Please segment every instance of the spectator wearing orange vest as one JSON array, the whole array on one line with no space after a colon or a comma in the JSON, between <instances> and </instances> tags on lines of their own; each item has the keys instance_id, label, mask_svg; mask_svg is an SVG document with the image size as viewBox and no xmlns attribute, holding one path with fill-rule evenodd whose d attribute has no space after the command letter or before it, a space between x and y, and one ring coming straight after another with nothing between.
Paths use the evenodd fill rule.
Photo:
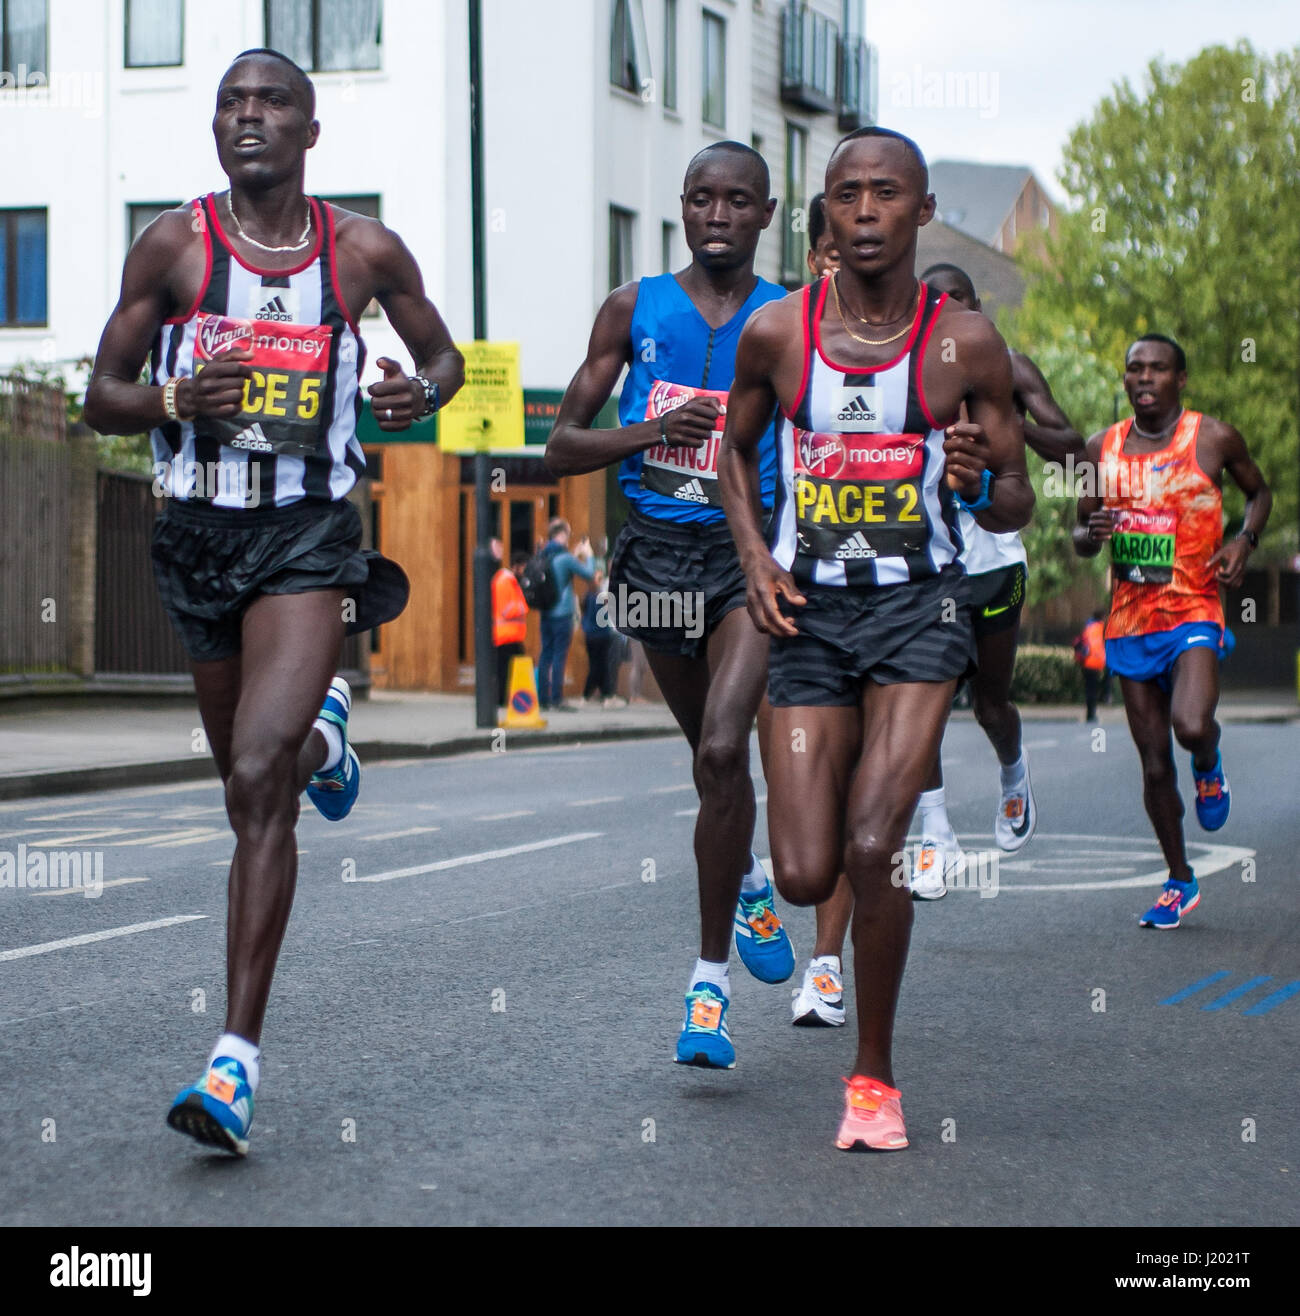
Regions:
<instances>
[{"instance_id":1,"label":"spectator wearing orange vest","mask_svg":"<svg viewBox=\"0 0 1300 1316\"><path fill-rule=\"evenodd\" d=\"M510 662L514 656L523 655L528 608L518 579L529 559L527 552L512 553L510 568L501 566L494 575L491 583L493 622L493 636L496 658L498 705L503 707L506 702ZM503 547L500 540L493 539L492 549L495 559L500 563L503 556Z\"/></svg>"},{"instance_id":2,"label":"spectator wearing orange vest","mask_svg":"<svg viewBox=\"0 0 1300 1316\"><path fill-rule=\"evenodd\" d=\"M1105 681L1105 699L1109 700L1109 674L1107 670L1104 631L1104 612L1096 611L1074 642L1075 660L1084 668L1085 696L1087 709L1086 720L1090 722L1098 721L1097 710L1098 697Z\"/></svg>"}]
</instances>

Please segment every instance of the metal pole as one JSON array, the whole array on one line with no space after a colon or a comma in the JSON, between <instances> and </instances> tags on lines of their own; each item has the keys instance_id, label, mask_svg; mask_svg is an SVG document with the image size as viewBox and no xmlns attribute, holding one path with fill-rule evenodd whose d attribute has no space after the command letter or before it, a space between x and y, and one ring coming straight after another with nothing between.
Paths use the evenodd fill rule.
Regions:
<instances>
[{"instance_id":1,"label":"metal pole","mask_svg":"<svg viewBox=\"0 0 1300 1316\"><path fill-rule=\"evenodd\" d=\"M497 726L496 682L491 603L491 581L494 565L490 547L491 531L491 508L488 453L479 449L474 459L476 539L473 564L476 724L480 729ZM481 0L468 0L471 163L472 254L474 339L479 342L487 338L484 224L483 126L482 121Z\"/></svg>"}]
</instances>

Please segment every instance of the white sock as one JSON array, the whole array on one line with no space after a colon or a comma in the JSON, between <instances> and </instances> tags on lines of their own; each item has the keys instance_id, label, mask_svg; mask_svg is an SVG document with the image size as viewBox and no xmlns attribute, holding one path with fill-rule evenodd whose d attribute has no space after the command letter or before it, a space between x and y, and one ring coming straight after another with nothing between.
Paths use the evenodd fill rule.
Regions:
<instances>
[{"instance_id":1,"label":"white sock","mask_svg":"<svg viewBox=\"0 0 1300 1316\"><path fill-rule=\"evenodd\" d=\"M697 960L694 972L686 990L691 991L698 982L706 982L718 987L723 995L729 999L730 991L728 963L724 962L720 963L708 961L701 958Z\"/></svg>"},{"instance_id":2,"label":"white sock","mask_svg":"<svg viewBox=\"0 0 1300 1316\"><path fill-rule=\"evenodd\" d=\"M338 766L343 756L343 742L341 730L337 725L322 718L317 718L313 724L313 728L319 731L326 742L327 756L323 763L316 769L317 773L329 772Z\"/></svg>"},{"instance_id":3,"label":"white sock","mask_svg":"<svg viewBox=\"0 0 1300 1316\"><path fill-rule=\"evenodd\" d=\"M260 1075L260 1049L252 1043L237 1035L228 1032L221 1035L213 1049L208 1062L209 1068L218 1057L227 1057L237 1060L244 1066L250 1087L255 1092L258 1086Z\"/></svg>"},{"instance_id":4,"label":"white sock","mask_svg":"<svg viewBox=\"0 0 1300 1316\"><path fill-rule=\"evenodd\" d=\"M768 884L767 873L756 856L751 855L752 865L743 878L740 890L743 895L752 896L763 890Z\"/></svg>"},{"instance_id":5,"label":"white sock","mask_svg":"<svg viewBox=\"0 0 1300 1316\"><path fill-rule=\"evenodd\" d=\"M1000 765L1000 774L1001 786L1004 793L1010 791L1023 784L1027 769L1023 748L1018 758L1012 765Z\"/></svg>"},{"instance_id":6,"label":"white sock","mask_svg":"<svg viewBox=\"0 0 1300 1316\"><path fill-rule=\"evenodd\" d=\"M922 792L918 800L918 809L920 817L920 829L924 838L932 838L940 842L953 842L956 838L946 811L945 790L942 786L934 790Z\"/></svg>"},{"instance_id":7,"label":"white sock","mask_svg":"<svg viewBox=\"0 0 1300 1316\"><path fill-rule=\"evenodd\" d=\"M835 972L840 973L842 969L840 957L835 955L824 955L820 956L816 956L811 960L810 968L815 971L819 966L832 968Z\"/></svg>"}]
</instances>

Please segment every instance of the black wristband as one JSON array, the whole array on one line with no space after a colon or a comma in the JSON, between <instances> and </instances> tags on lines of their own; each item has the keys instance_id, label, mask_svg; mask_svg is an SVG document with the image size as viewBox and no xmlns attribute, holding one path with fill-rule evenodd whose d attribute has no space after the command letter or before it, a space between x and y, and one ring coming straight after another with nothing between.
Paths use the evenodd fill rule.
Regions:
<instances>
[{"instance_id":1,"label":"black wristband","mask_svg":"<svg viewBox=\"0 0 1300 1316\"><path fill-rule=\"evenodd\" d=\"M659 418L660 441L666 444L667 440L666 431L666 421L667 413L663 413Z\"/></svg>"},{"instance_id":2,"label":"black wristband","mask_svg":"<svg viewBox=\"0 0 1300 1316\"><path fill-rule=\"evenodd\" d=\"M1238 532L1237 537L1246 539L1250 545L1252 550L1257 549L1259 541L1258 535L1255 531L1245 528Z\"/></svg>"}]
</instances>

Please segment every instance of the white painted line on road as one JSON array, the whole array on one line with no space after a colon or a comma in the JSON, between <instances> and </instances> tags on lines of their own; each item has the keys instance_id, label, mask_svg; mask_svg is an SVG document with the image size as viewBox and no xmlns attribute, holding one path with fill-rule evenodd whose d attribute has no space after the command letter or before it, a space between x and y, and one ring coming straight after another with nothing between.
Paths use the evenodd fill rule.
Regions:
<instances>
[{"instance_id":1,"label":"white painted line on road","mask_svg":"<svg viewBox=\"0 0 1300 1316\"><path fill-rule=\"evenodd\" d=\"M459 867L570 844L600 837L603 833L584 832L551 838L495 850L456 857L427 864L400 869L373 875L344 878L344 882L369 883L382 882L404 877L448 870Z\"/></svg>"},{"instance_id":2,"label":"white painted line on road","mask_svg":"<svg viewBox=\"0 0 1300 1316\"><path fill-rule=\"evenodd\" d=\"M76 893L85 894L85 887L67 887L34 892L35 895L44 896L63 896ZM131 877L111 880L102 883L101 890L121 886L146 882L151 879L143 877Z\"/></svg>"},{"instance_id":3,"label":"white painted line on road","mask_svg":"<svg viewBox=\"0 0 1300 1316\"><path fill-rule=\"evenodd\" d=\"M1056 739L1045 739L1043 740L1029 741L1023 742L1023 748L1028 749L1035 749L1057 747L1060 742Z\"/></svg>"},{"instance_id":4,"label":"white painted line on road","mask_svg":"<svg viewBox=\"0 0 1300 1316\"><path fill-rule=\"evenodd\" d=\"M536 810L518 810L476 817L473 821L482 822L491 822L535 815Z\"/></svg>"},{"instance_id":5,"label":"white painted line on road","mask_svg":"<svg viewBox=\"0 0 1300 1316\"><path fill-rule=\"evenodd\" d=\"M34 1016L30 1016L0 1020L0 1026L23 1023L42 1018L86 1008L99 1002L93 1001L68 1005L52 1010L40 1012Z\"/></svg>"},{"instance_id":6,"label":"white painted line on road","mask_svg":"<svg viewBox=\"0 0 1300 1316\"><path fill-rule=\"evenodd\" d=\"M41 847L58 847L75 846L85 841L144 830L139 828L130 828L115 827L58 837L27 841L28 848Z\"/></svg>"},{"instance_id":7,"label":"white painted line on road","mask_svg":"<svg viewBox=\"0 0 1300 1316\"><path fill-rule=\"evenodd\" d=\"M666 786L653 788L647 793L654 794L664 794L696 790L694 784L684 784L680 785Z\"/></svg>"},{"instance_id":8,"label":"white painted line on road","mask_svg":"<svg viewBox=\"0 0 1300 1316\"><path fill-rule=\"evenodd\" d=\"M673 816L678 817L697 816L700 807L696 805L685 809L675 811Z\"/></svg>"},{"instance_id":9,"label":"white painted line on road","mask_svg":"<svg viewBox=\"0 0 1300 1316\"><path fill-rule=\"evenodd\" d=\"M229 836L228 829L203 829L201 834L160 842L152 842L152 848L173 848L196 844L202 844Z\"/></svg>"},{"instance_id":10,"label":"white painted line on road","mask_svg":"<svg viewBox=\"0 0 1300 1316\"><path fill-rule=\"evenodd\" d=\"M363 841L381 841L435 832L442 830L437 826L415 826L405 829L391 832L375 834L359 837Z\"/></svg>"},{"instance_id":11,"label":"white painted line on road","mask_svg":"<svg viewBox=\"0 0 1300 1316\"><path fill-rule=\"evenodd\" d=\"M60 821L71 818L88 816L114 812L119 809L121 805L111 805L95 808L79 809L26 817L27 822L39 822Z\"/></svg>"},{"instance_id":12,"label":"white painted line on road","mask_svg":"<svg viewBox=\"0 0 1300 1316\"><path fill-rule=\"evenodd\" d=\"M108 842L108 846L141 845L153 845L201 835L217 835L224 834L207 827L191 827L155 833L123 841Z\"/></svg>"},{"instance_id":13,"label":"white painted line on road","mask_svg":"<svg viewBox=\"0 0 1300 1316\"><path fill-rule=\"evenodd\" d=\"M572 807L592 806L597 805L624 801L625 796L611 796L609 797L599 797L587 799L569 801L567 806Z\"/></svg>"},{"instance_id":14,"label":"white painted line on road","mask_svg":"<svg viewBox=\"0 0 1300 1316\"><path fill-rule=\"evenodd\" d=\"M206 919L207 915L172 916L171 918L136 924L4 951L0 951L0 963L51 952L60 949L89 944L120 937Z\"/></svg>"}]
</instances>

